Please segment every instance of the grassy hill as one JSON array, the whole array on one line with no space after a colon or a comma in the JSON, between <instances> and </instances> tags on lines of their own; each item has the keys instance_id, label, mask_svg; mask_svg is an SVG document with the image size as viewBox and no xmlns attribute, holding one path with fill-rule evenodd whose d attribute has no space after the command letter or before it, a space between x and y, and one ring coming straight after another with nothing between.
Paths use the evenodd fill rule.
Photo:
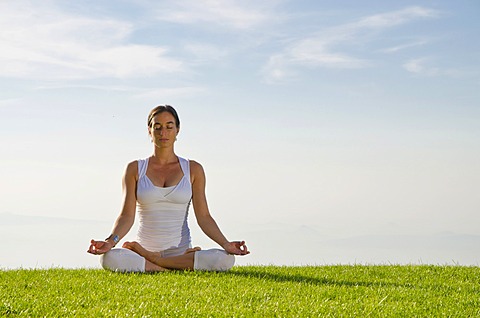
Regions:
<instances>
[{"instance_id":1,"label":"grassy hill","mask_svg":"<svg viewBox=\"0 0 480 318\"><path fill-rule=\"evenodd\" d=\"M190 272L171 272L152 274L122 274L90 269L25 269L0 271L0 316L51 317L69 316L118 317L303 317L443 317L480 317L480 267L442 266L388 266L340 265L335 266L278 267L274 266L253 266L237 267L226 273Z\"/></svg>"}]
</instances>

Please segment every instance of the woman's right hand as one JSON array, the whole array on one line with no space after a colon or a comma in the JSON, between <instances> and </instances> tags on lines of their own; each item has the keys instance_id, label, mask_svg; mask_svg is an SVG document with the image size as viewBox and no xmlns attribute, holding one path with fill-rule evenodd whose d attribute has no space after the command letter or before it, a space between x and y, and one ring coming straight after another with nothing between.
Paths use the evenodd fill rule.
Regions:
<instances>
[{"instance_id":1,"label":"woman's right hand","mask_svg":"<svg viewBox=\"0 0 480 318\"><path fill-rule=\"evenodd\" d=\"M114 246L112 242L106 241L96 241L92 239L90 243L90 246L87 252L92 254L99 255L103 254L111 250Z\"/></svg>"}]
</instances>

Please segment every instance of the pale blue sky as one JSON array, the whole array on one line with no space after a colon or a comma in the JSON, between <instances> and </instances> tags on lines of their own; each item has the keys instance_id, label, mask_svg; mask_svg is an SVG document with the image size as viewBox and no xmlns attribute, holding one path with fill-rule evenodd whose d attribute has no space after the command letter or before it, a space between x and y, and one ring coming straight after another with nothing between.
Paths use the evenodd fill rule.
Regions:
<instances>
[{"instance_id":1,"label":"pale blue sky","mask_svg":"<svg viewBox=\"0 0 480 318\"><path fill-rule=\"evenodd\" d=\"M298 247L298 254L310 254L299 246L310 239L294 235L308 225L312 236L347 237L365 235L434 235L441 233L480 235L480 200L477 192L480 181L480 29L478 1L240 1L1 1L0 6L0 184L1 198L0 213L106 221L104 225L73 240L87 247L89 238L107 236L121 205L121 176L126 163L152 153L145 125L148 110L159 104L171 104L177 109L183 122L176 150L179 155L201 162L207 173L207 193L212 213L230 239L246 239L255 253L241 261L287 263L276 251L278 237L291 237L289 244ZM32 243L42 230L40 226L20 236ZM323 261L314 255L301 261L312 263ZM209 245L196 232L194 241ZM269 232L264 238L258 233L267 227Z\"/></svg>"}]
</instances>

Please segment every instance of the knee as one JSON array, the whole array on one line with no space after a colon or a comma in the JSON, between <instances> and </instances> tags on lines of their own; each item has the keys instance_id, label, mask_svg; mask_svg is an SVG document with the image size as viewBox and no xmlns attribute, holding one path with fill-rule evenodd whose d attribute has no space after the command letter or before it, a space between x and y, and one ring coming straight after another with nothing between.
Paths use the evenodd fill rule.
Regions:
<instances>
[{"instance_id":1,"label":"knee","mask_svg":"<svg viewBox=\"0 0 480 318\"><path fill-rule=\"evenodd\" d=\"M230 269L234 266L235 260L234 255L229 254L223 250L217 249L212 249L208 250L202 250L195 252L194 263L194 270L215 271L226 271Z\"/></svg>"},{"instance_id":2,"label":"knee","mask_svg":"<svg viewBox=\"0 0 480 318\"><path fill-rule=\"evenodd\" d=\"M145 272L145 259L139 255L132 251L127 249L121 248L117 248L112 250L100 256L100 263L104 269L109 270L116 272Z\"/></svg>"},{"instance_id":3,"label":"knee","mask_svg":"<svg viewBox=\"0 0 480 318\"><path fill-rule=\"evenodd\" d=\"M119 270L122 266L122 254L119 249L113 249L100 256L100 263L103 268L107 270L115 271L119 271Z\"/></svg>"}]
</instances>

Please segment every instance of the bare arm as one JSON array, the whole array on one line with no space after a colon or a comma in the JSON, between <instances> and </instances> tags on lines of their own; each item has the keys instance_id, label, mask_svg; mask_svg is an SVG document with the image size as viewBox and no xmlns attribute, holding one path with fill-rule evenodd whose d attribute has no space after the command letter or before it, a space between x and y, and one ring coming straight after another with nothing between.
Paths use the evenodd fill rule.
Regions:
<instances>
[{"instance_id":1,"label":"bare arm","mask_svg":"<svg viewBox=\"0 0 480 318\"><path fill-rule=\"evenodd\" d=\"M198 163L194 161L190 161L192 184L192 188L193 194L192 201L198 225L207 236L217 243L227 251L232 254L245 255L249 253L244 241L236 241L232 242L228 241L219 228L209 211L205 192L206 180L205 174L202 166Z\"/></svg>"},{"instance_id":2,"label":"bare arm","mask_svg":"<svg viewBox=\"0 0 480 318\"><path fill-rule=\"evenodd\" d=\"M136 187L138 175L137 171L138 169L138 163L135 161L128 164L124 174L122 182L123 194L123 205L122 210L115 222L112 230L112 234L117 235L120 239L124 237L132 227L135 218L136 200ZM98 241L92 240L88 252L95 254L102 254L110 250L115 245L112 239L105 241Z\"/></svg>"}]
</instances>

